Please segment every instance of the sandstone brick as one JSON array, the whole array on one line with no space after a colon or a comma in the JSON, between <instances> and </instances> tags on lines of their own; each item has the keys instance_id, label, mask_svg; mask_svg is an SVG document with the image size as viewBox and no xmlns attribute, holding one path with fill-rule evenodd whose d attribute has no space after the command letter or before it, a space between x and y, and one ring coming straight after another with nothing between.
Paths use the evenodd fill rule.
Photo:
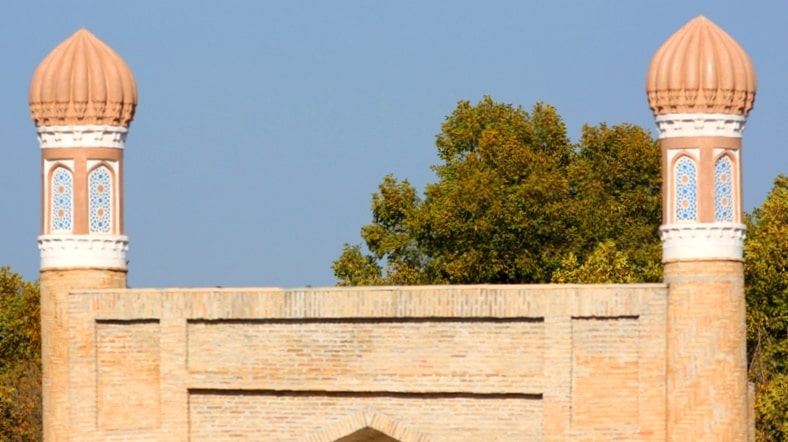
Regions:
<instances>
[{"instance_id":1,"label":"sandstone brick","mask_svg":"<svg viewBox=\"0 0 788 442\"><path fill-rule=\"evenodd\" d=\"M43 378L42 382L44 437L46 441L67 441L70 435L70 405L72 401L69 397L69 353L70 341L68 331L69 324L68 303L69 294L72 290L88 288L107 288L118 289L127 287L125 271L96 269L64 269L62 270L44 270L40 274Z\"/></svg>"},{"instance_id":2,"label":"sandstone brick","mask_svg":"<svg viewBox=\"0 0 788 442\"><path fill-rule=\"evenodd\" d=\"M665 278L670 287L667 317L668 359L668 440L746 441L748 437L748 417L745 306L743 286L743 263L734 261L694 262L669 263L665 265Z\"/></svg>"},{"instance_id":3,"label":"sandstone brick","mask_svg":"<svg viewBox=\"0 0 788 442\"><path fill-rule=\"evenodd\" d=\"M408 442L486 440L614 440L665 441L665 335L668 293L664 284L624 285L409 287L295 290L268 289L76 290L67 297L70 407L69 439L82 441L261 440L324 442L359 442L367 438Z\"/></svg>"}]
</instances>

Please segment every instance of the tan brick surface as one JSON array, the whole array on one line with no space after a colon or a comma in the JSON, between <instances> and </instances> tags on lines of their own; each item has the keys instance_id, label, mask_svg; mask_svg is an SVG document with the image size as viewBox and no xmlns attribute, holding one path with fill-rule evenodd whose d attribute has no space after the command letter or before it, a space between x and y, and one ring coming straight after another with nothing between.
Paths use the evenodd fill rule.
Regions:
<instances>
[{"instance_id":1,"label":"tan brick surface","mask_svg":"<svg viewBox=\"0 0 788 442\"><path fill-rule=\"evenodd\" d=\"M73 269L71 270L43 270L40 276L41 302L42 350L43 379L42 383L44 436L47 441L62 441L69 440L70 432L70 404L73 400L69 398L69 349L70 343L68 332L69 323L68 304L69 292L76 289L93 288L126 288L126 271L91 269Z\"/></svg>"},{"instance_id":2,"label":"tan brick surface","mask_svg":"<svg viewBox=\"0 0 788 442\"><path fill-rule=\"evenodd\" d=\"M282 390L294 389L420 392L436 391L540 393L543 372L544 330L541 320L506 321L494 318L482 321L428 319L421 320L367 321L349 320L322 322L317 321L253 322L201 322L188 324L188 367L194 374L228 374L266 380L267 386Z\"/></svg>"},{"instance_id":3,"label":"tan brick surface","mask_svg":"<svg viewBox=\"0 0 788 442\"><path fill-rule=\"evenodd\" d=\"M342 438L390 438L404 442L468 440L643 440L746 440L749 426L741 262L695 262L666 263L666 285L459 286L289 290L273 289L221 289L124 290L126 273L98 270L50 271L42 273L42 312L46 440L107 441L217 439L231 434L242 440L269 440L259 434L281 434L281 440L333 442ZM79 286L119 288L83 291Z\"/></svg>"},{"instance_id":4,"label":"tan brick surface","mask_svg":"<svg viewBox=\"0 0 788 442\"><path fill-rule=\"evenodd\" d=\"M669 262L665 266L665 278L669 285L668 323L668 439L679 441L746 441L748 436L747 425L748 420L747 403L745 304L743 293L743 266L741 262L729 261L707 262Z\"/></svg>"},{"instance_id":5,"label":"tan brick surface","mask_svg":"<svg viewBox=\"0 0 788 442\"><path fill-rule=\"evenodd\" d=\"M421 435L430 442L505 441L529 441L542 439L541 400L516 398L506 399L482 399L432 396L403 398L399 397L372 397L356 396L338 397L316 394L285 394L269 395L229 393L225 394L194 394L190 396L190 441L259 440L289 442L303 441L322 428L338 423L348 416L370 409Z\"/></svg>"},{"instance_id":6,"label":"tan brick surface","mask_svg":"<svg viewBox=\"0 0 788 442\"><path fill-rule=\"evenodd\" d=\"M405 442L492 440L665 440L665 326L667 294L664 284L643 285L551 286L462 286L292 290L270 289L198 289L78 291L68 296L71 410L70 439L82 441L129 441L242 440L334 442L358 432L357 437L386 437ZM123 391L124 382L135 392ZM125 402L124 412L116 411Z\"/></svg>"},{"instance_id":7,"label":"tan brick surface","mask_svg":"<svg viewBox=\"0 0 788 442\"><path fill-rule=\"evenodd\" d=\"M640 409L639 408L639 326L636 319L629 317L622 318L577 318L572 321L572 379L571 390L572 418L572 434L591 440L634 440L638 439Z\"/></svg>"},{"instance_id":8,"label":"tan brick surface","mask_svg":"<svg viewBox=\"0 0 788 442\"><path fill-rule=\"evenodd\" d=\"M141 321L103 321L96 324L97 424L98 428L107 430L158 428L160 424L160 367L159 322L154 320ZM134 419L128 419L129 409L134 410Z\"/></svg>"}]
</instances>

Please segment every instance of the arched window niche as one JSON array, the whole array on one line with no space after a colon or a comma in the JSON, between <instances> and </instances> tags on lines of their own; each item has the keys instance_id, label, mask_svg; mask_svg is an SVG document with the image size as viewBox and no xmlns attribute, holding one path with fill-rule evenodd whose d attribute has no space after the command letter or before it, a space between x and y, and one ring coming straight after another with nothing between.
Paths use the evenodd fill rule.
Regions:
<instances>
[{"instance_id":1,"label":"arched window niche","mask_svg":"<svg viewBox=\"0 0 788 442\"><path fill-rule=\"evenodd\" d=\"M50 233L71 233L73 228L73 175L71 171L65 167L58 166L53 169L50 180Z\"/></svg>"},{"instance_id":2,"label":"arched window niche","mask_svg":"<svg viewBox=\"0 0 788 442\"><path fill-rule=\"evenodd\" d=\"M715 221L720 222L735 222L734 210L735 210L733 185L734 179L734 169L733 162L728 155L722 155L716 160L714 169L715 213Z\"/></svg>"},{"instance_id":3,"label":"arched window niche","mask_svg":"<svg viewBox=\"0 0 788 442\"><path fill-rule=\"evenodd\" d=\"M112 173L108 167L104 165L99 165L89 172L88 179L88 200L89 208L88 221L90 233L112 233L112 212L113 206L112 190L113 177Z\"/></svg>"},{"instance_id":4,"label":"arched window niche","mask_svg":"<svg viewBox=\"0 0 788 442\"><path fill-rule=\"evenodd\" d=\"M696 221L698 216L697 166L694 160L687 156L681 156L674 162L674 217L676 222L687 221Z\"/></svg>"}]
</instances>

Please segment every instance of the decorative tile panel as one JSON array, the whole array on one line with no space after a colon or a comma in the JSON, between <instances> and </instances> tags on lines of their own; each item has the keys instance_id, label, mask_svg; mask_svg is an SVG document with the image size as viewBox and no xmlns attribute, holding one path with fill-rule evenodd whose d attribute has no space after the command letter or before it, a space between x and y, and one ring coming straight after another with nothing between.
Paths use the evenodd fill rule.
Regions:
<instances>
[{"instance_id":1,"label":"decorative tile panel","mask_svg":"<svg viewBox=\"0 0 788 442\"><path fill-rule=\"evenodd\" d=\"M734 222L733 180L733 165L731 159L727 155L723 155L715 162L715 220L718 222Z\"/></svg>"},{"instance_id":2,"label":"decorative tile panel","mask_svg":"<svg viewBox=\"0 0 788 442\"><path fill-rule=\"evenodd\" d=\"M674 205L675 221L693 221L697 220L697 208L698 204L697 197L697 167L694 161L687 156L683 156L676 161L674 167Z\"/></svg>"},{"instance_id":3,"label":"decorative tile panel","mask_svg":"<svg viewBox=\"0 0 788 442\"><path fill-rule=\"evenodd\" d=\"M111 233L112 207L112 176L107 167L100 166L89 173L89 225L90 233Z\"/></svg>"},{"instance_id":4,"label":"decorative tile panel","mask_svg":"<svg viewBox=\"0 0 788 442\"><path fill-rule=\"evenodd\" d=\"M57 167L52 175L50 191L51 198L50 205L50 229L52 233L71 233L73 224L73 175L69 170L63 167Z\"/></svg>"}]
</instances>

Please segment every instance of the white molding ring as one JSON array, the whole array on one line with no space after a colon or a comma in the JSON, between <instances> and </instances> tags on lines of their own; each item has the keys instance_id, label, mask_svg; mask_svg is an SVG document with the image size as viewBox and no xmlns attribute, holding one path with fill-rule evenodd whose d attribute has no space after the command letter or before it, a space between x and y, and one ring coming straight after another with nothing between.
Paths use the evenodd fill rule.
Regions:
<instances>
[{"instance_id":1,"label":"white molding ring","mask_svg":"<svg viewBox=\"0 0 788 442\"><path fill-rule=\"evenodd\" d=\"M663 247L663 262L678 260L708 259L743 260L743 245L747 228L744 224L730 223L688 223L665 225L660 227L661 238Z\"/></svg>"},{"instance_id":2,"label":"white molding ring","mask_svg":"<svg viewBox=\"0 0 788 442\"><path fill-rule=\"evenodd\" d=\"M37 132L40 145L42 149L55 148L109 148L124 149L128 128L119 126L95 125L75 125L73 126L42 126L37 128Z\"/></svg>"},{"instance_id":3,"label":"white molding ring","mask_svg":"<svg viewBox=\"0 0 788 442\"><path fill-rule=\"evenodd\" d=\"M40 269L67 268L100 268L127 269L127 263L128 237L124 235L112 235L92 234L86 235L64 234L51 234L38 236L38 245L40 252L41 260Z\"/></svg>"},{"instance_id":4,"label":"white molding ring","mask_svg":"<svg viewBox=\"0 0 788 442\"><path fill-rule=\"evenodd\" d=\"M745 116L730 114L710 114L695 113L691 114L673 114L657 115L655 118L659 133L659 139L682 137L711 136L717 136L735 138L741 138L744 130L747 118Z\"/></svg>"}]
</instances>

